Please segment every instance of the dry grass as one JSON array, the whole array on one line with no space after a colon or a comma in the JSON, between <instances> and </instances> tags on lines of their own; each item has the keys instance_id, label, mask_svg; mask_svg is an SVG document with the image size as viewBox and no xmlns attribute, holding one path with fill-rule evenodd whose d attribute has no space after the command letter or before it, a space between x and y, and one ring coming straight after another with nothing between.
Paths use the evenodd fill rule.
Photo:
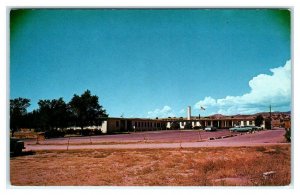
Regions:
<instances>
[{"instance_id":1,"label":"dry grass","mask_svg":"<svg viewBox=\"0 0 300 195\"><path fill-rule=\"evenodd\" d=\"M170 149L144 149L118 150L114 149L104 150L83 150L63 151L39 152L34 155L15 157L11 158L10 165L11 181L12 185L80 185L139 186L189 186L242 185L252 186L255 185L289 185L291 180L291 164L290 145L284 145L282 146L250 147L212 148ZM262 174L269 171L276 171L276 174L268 178L263 178Z\"/></svg>"},{"instance_id":2,"label":"dry grass","mask_svg":"<svg viewBox=\"0 0 300 195\"><path fill-rule=\"evenodd\" d=\"M37 133L32 131L27 131L25 132L16 132L14 133L14 137L21 139L28 139L37 138ZM10 136L11 138L11 135Z\"/></svg>"}]
</instances>

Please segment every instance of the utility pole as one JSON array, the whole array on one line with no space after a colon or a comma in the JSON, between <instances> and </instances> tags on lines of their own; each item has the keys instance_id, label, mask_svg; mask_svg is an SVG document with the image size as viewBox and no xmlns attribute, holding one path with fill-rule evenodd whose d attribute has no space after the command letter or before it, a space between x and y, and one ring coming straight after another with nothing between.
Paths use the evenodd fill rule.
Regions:
<instances>
[{"instance_id":1,"label":"utility pole","mask_svg":"<svg viewBox=\"0 0 300 195\"><path fill-rule=\"evenodd\" d=\"M272 130L272 112L271 114L272 110L271 111L272 108L270 103L270 112L269 113L270 117L269 115L270 119L270 127Z\"/></svg>"}]
</instances>

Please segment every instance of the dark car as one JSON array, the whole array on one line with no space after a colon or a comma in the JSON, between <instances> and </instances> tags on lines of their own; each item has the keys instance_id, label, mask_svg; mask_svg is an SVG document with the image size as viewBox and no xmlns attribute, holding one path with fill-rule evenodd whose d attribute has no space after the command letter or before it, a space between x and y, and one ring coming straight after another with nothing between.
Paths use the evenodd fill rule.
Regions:
<instances>
[{"instance_id":1,"label":"dark car","mask_svg":"<svg viewBox=\"0 0 300 195\"><path fill-rule=\"evenodd\" d=\"M10 153L16 155L22 153L22 150L25 149L24 144L25 143L21 140L17 138L10 138Z\"/></svg>"}]
</instances>

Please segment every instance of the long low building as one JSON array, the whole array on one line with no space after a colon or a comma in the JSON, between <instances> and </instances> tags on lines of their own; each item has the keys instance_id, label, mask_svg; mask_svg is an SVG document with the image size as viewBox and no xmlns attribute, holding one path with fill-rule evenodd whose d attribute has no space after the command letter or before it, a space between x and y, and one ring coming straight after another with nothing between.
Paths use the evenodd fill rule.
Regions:
<instances>
[{"instance_id":1,"label":"long low building","mask_svg":"<svg viewBox=\"0 0 300 195\"><path fill-rule=\"evenodd\" d=\"M191 119L183 118L168 118L158 119L136 118L108 118L103 121L101 128L102 133L124 132L133 131L145 131L164 130L171 129L172 123L176 122L180 125L180 129L184 129L187 123L191 124L192 128L202 128L208 126L213 126L219 128L228 128L239 125L242 126L255 126L255 116L249 117L229 117L219 118L207 117L199 118L191 117ZM262 125L264 128L264 120Z\"/></svg>"},{"instance_id":2,"label":"long low building","mask_svg":"<svg viewBox=\"0 0 300 195\"><path fill-rule=\"evenodd\" d=\"M224 128L224 129L236 126L255 126L255 120L258 114L250 115L242 115L226 116L218 114L206 117L200 117L191 116L191 109L192 108L188 107L187 112L187 118L179 117L158 118L154 119L146 118L121 118L111 117L103 119L103 122L101 128L102 133L124 132L135 131L146 131L165 130L172 129L172 123L176 123L179 124L179 129L184 129L187 125L193 129L203 128L208 126L212 126L218 128ZM281 113L279 117L278 113L274 115L278 121L278 117L283 120L290 120L290 114L286 113ZM262 114L265 119L270 117L269 113L264 113ZM261 126L265 128L266 124L264 119ZM271 120L275 121L274 119Z\"/></svg>"},{"instance_id":3,"label":"long low building","mask_svg":"<svg viewBox=\"0 0 300 195\"><path fill-rule=\"evenodd\" d=\"M101 129L102 133L124 132L133 131L138 131L161 130L165 130L167 125L166 121L159 119L138 118L121 118L111 117L106 119L105 119L102 124Z\"/></svg>"},{"instance_id":4,"label":"long low building","mask_svg":"<svg viewBox=\"0 0 300 195\"><path fill-rule=\"evenodd\" d=\"M167 122L167 128L171 127L172 122L176 121L180 124L180 128L184 128L187 123L190 123L193 128L198 127L202 127L213 126L219 128L229 128L235 126L255 126L255 116L229 116L231 117L225 116L227 117L205 117L199 118L193 117L189 120L185 118L172 118L162 119ZM263 126L265 125L263 120Z\"/></svg>"}]
</instances>

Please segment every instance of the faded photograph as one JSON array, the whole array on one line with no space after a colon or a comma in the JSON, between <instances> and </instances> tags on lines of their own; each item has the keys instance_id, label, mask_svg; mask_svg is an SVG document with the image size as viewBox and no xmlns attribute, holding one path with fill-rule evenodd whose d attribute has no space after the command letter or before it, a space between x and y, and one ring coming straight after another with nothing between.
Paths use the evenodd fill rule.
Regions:
<instances>
[{"instance_id":1,"label":"faded photograph","mask_svg":"<svg viewBox=\"0 0 300 195\"><path fill-rule=\"evenodd\" d=\"M291 143L292 139L292 88L291 25L292 11L286 8L250 8L220 9L213 8L109 9L79 9L13 8L9 13L9 120L9 182L12 188L19 186L223 186L292 186L293 180Z\"/></svg>"}]
</instances>

